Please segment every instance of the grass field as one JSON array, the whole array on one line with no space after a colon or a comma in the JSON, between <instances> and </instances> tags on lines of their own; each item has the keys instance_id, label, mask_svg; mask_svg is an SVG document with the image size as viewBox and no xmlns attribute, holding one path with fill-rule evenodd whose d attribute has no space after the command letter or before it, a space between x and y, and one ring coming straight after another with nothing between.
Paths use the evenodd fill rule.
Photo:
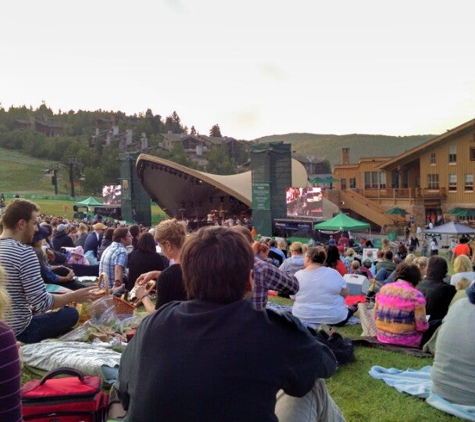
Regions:
<instances>
[{"instance_id":1,"label":"grass field","mask_svg":"<svg viewBox=\"0 0 475 422\"><path fill-rule=\"evenodd\" d=\"M427 404L423 400L399 393L393 388L388 386L382 381L373 379L368 373L372 366L379 365L387 368L408 369L419 369L433 363L433 358L420 358L403 354L373 348L358 346L355 350L356 361L347 365L341 366L335 375L326 381L327 387L331 395L342 411L348 422L437 422L458 420L456 418L439 411ZM336 329L343 337L358 338L361 333L361 325L352 325ZM31 379L37 379L41 377L24 368L22 380L23 383ZM274 301L284 305L292 304L290 300L277 297L269 297Z\"/></svg>"}]
</instances>

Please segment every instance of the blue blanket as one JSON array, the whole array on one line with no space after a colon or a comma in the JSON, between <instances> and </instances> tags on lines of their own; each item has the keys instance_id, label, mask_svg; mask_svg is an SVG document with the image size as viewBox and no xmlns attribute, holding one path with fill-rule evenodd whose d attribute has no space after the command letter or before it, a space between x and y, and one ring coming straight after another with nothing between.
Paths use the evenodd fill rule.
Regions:
<instances>
[{"instance_id":1,"label":"blue blanket","mask_svg":"<svg viewBox=\"0 0 475 422\"><path fill-rule=\"evenodd\" d=\"M383 380L386 384L395 388L399 391L421 398L425 399L427 403L439 410L463 419L471 421L475 421L475 406L468 406L460 405L449 402L438 395L432 392L432 382L430 376L432 366L426 366L419 370L409 369L405 371L393 368L386 369L380 366L373 366L369 372L373 378Z\"/></svg>"}]
</instances>

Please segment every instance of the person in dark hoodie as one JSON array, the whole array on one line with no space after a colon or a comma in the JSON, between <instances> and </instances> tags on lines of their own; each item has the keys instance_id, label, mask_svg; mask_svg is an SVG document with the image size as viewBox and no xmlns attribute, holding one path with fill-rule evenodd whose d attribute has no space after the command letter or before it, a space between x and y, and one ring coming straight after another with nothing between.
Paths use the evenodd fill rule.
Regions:
<instances>
[{"instance_id":1,"label":"person in dark hoodie","mask_svg":"<svg viewBox=\"0 0 475 422\"><path fill-rule=\"evenodd\" d=\"M52 239L52 243L53 249L59 252L62 252L62 248L67 247L75 248L75 246L73 241L68 234L68 224L59 224L56 229L56 233L54 235Z\"/></svg>"}]
</instances>

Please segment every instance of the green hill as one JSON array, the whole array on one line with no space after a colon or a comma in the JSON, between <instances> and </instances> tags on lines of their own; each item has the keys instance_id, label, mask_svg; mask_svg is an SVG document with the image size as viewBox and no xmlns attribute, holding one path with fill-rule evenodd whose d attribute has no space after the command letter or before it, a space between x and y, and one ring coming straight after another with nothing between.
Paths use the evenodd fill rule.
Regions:
<instances>
[{"instance_id":1,"label":"green hill","mask_svg":"<svg viewBox=\"0 0 475 422\"><path fill-rule=\"evenodd\" d=\"M355 134L341 135L327 135L303 133L293 133L291 134L264 136L253 141L258 142L276 142L281 141L292 144L292 151L300 155L312 155L319 159L328 159L332 166L337 164L341 164L341 154L342 148L350 148L350 163L357 163L360 158L365 157L390 157L398 155L419 145L437 136L438 135L418 135L401 137L397 136Z\"/></svg>"},{"instance_id":2,"label":"green hill","mask_svg":"<svg viewBox=\"0 0 475 422\"><path fill-rule=\"evenodd\" d=\"M0 148L0 193L11 193L54 194L54 187L51 182L51 176L45 170L51 162L26 155L14 150ZM68 191L64 185L66 181L60 177L67 178L67 170L65 174L59 173L59 181L58 185L60 194L67 194Z\"/></svg>"}]
</instances>

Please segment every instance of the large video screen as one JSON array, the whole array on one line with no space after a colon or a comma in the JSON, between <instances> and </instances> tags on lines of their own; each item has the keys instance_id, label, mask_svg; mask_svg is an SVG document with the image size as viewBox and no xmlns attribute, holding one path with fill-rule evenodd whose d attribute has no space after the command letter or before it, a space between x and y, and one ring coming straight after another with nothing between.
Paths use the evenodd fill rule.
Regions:
<instances>
[{"instance_id":1,"label":"large video screen","mask_svg":"<svg viewBox=\"0 0 475 422\"><path fill-rule=\"evenodd\" d=\"M290 187L286 191L287 216L290 217L304 217L302 216L321 218L323 217L323 203L321 187L297 188Z\"/></svg>"},{"instance_id":2,"label":"large video screen","mask_svg":"<svg viewBox=\"0 0 475 422\"><path fill-rule=\"evenodd\" d=\"M121 185L104 185L102 190L103 204L106 205L120 205L121 203Z\"/></svg>"}]
</instances>

